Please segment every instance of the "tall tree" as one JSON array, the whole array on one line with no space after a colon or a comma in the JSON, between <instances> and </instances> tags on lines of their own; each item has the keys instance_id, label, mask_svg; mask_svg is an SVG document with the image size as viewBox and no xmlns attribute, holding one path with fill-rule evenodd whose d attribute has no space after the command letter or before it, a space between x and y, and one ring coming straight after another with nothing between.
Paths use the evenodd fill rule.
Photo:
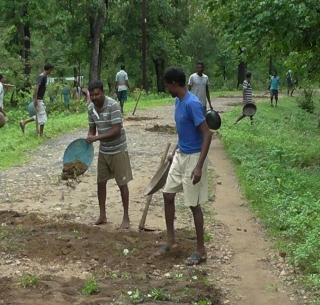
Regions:
<instances>
[{"instance_id":1,"label":"tall tree","mask_svg":"<svg viewBox=\"0 0 320 305\"><path fill-rule=\"evenodd\" d=\"M97 0L89 5L87 17L90 25L90 37L91 55L90 66L89 79L90 81L100 79L101 77L102 54L103 40L103 28L105 24L107 17L108 4L109 0Z\"/></svg>"},{"instance_id":2,"label":"tall tree","mask_svg":"<svg viewBox=\"0 0 320 305\"><path fill-rule=\"evenodd\" d=\"M15 27L15 31L11 32L11 36L7 42L6 47L9 52L14 52L18 54L21 60L23 67L23 71L21 71L24 75L24 81L21 87L26 89L31 86L30 81L31 66L30 61L31 39L31 35L30 22L31 18L30 7L31 5L33 10L38 9L33 1L22 1L22 2L13 0L15 1L4 1L1 5L0 13L3 19L2 21L6 22L9 26L11 25Z\"/></svg>"},{"instance_id":3,"label":"tall tree","mask_svg":"<svg viewBox=\"0 0 320 305\"><path fill-rule=\"evenodd\" d=\"M144 90L148 90L147 71L147 4L146 0L142 0L141 5L141 38L142 36L141 43L141 59L142 79L142 86Z\"/></svg>"}]
</instances>

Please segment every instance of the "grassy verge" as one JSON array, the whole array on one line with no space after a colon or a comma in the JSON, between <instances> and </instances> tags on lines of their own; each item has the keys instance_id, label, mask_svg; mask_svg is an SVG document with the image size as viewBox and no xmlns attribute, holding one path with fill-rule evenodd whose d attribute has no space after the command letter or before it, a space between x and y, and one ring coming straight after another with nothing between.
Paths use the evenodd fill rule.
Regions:
<instances>
[{"instance_id":1,"label":"grassy verge","mask_svg":"<svg viewBox=\"0 0 320 305\"><path fill-rule=\"evenodd\" d=\"M10 109L7 114L10 121L2 128L0 130L0 170L5 169L11 166L19 165L25 162L30 154L30 152L49 139L46 138L41 139L36 136L34 123L30 123L26 127L25 135L23 135L19 127L19 119L27 117L27 112L22 109ZM51 138L70 131L80 128L87 128L87 115L85 107L82 107L79 113L73 112L55 111L49 115L48 121L45 127L45 134ZM162 97L155 95L150 96L143 96L139 102L137 110L138 111L146 108L172 104L172 98ZM131 97L125 105L126 114L131 114L135 104L135 99ZM62 104L60 109L64 109Z\"/></svg>"},{"instance_id":2,"label":"grassy verge","mask_svg":"<svg viewBox=\"0 0 320 305\"><path fill-rule=\"evenodd\" d=\"M233 123L240 112L240 107L229 113L223 115L224 124L221 130L221 136L226 148L236 165L237 172L243 189L252 206L264 222L271 233L278 238L280 248L288 253L291 263L298 267L304 272L306 281L318 289L320 288L320 176L320 130L318 126L318 115L307 113L298 108L294 99L282 98L279 108L271 108L268 102L259 104L255 125L250 127L249 120L244 119L236 127Z\"/></svg>"}]
</instances>

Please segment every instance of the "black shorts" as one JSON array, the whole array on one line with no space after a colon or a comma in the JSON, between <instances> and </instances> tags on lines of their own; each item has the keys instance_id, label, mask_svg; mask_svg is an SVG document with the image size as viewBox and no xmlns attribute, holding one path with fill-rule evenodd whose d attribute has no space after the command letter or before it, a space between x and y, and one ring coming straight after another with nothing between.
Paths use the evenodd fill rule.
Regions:
<instances>
[{"instance_id":1,"label":"black shorts","mask_svg":"<svg viewBox=\"0 0 320 305\"><path fill-rule=\"evenodd\" d=\"M278 98L278 90L271 90L271 97L274 97Z\"/></svg>"}]
</instances>

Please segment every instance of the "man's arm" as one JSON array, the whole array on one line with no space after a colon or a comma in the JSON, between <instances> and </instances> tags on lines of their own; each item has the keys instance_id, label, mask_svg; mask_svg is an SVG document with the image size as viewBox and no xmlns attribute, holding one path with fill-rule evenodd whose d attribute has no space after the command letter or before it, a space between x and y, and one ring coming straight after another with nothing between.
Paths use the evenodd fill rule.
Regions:
<instances>
[{"instance_id":1,"label":"man's arm","mask_svg":"<svg viewBox=\"0 0 320 305\"><path fill-rule=\"evenodd\" d=\"M125 79L125 83L128 89L130 89L128 79L128 75L126 72Z\"/></svg>"},{"instance_id":2,"label":"man's arm","mask_svg":"<svg viewBox=\"0 0 320 305\"><path fill-rule=\"evenodd\" d=\"M206 96L211 110L212 109L213 109L211 102L210 95L209 87L207 83L206 86Z\"/></svg>"},{"instance_id":3,"label":"man's arm","mask_svg":"<svg viewBox=\"0 0 320 305\"><path fill-rule=\"evenodd\" d=\"M92 143L96 141L106 141L111 140L120 136L121 134L121 123L112 125L112 128L110 129L105 133L101 135L96 135L96 127L90 127L89 130L87 138L88 143Z\"/></svg>"},{"instance_id":4,"label":"man's arm","mask_svg":"<svg viewBox=\"0 0 320 305\"><path fill-rule=\"evenodd\" d=\"M95 136L96 134L96 127L94 126L95 127L90 126L88 132L87 137L91 136Z\"/></svg>"},{"instance_id":5,"label":"man's arm","mask_svg":"<svg viewBox=\"0 0 320 305\"><path fill-rule=\"evenodd\" d=\"M43 80L42 76L39 76L38 80L37 81L36 87L35 88L33 97L35 109L36 108L38 107L38 101L37 96L38 98L38 93L39 87Z\"/></svg>"},{"instance_id":6,"label":"man's arm","mask_svg":"<svg viewBox=\"0 0 320 305\"><path fill-rule=\"evenodd\" d=\"M35 88L33 98L35 107L39 106L38 105L38 103L37 96L38 96L39 84L37 84Z\"/></svg>"},{"instance_id":7,"label":"man's arm","mask_svg":"<svg viewBox=\"0 0 320 305\"><path fill-rule=\"evenodd\" d=\"M207 156L212 138L212 133L210 130L205 120L204 122L200 124L198 128L201 132L203 136L203 142L201 148L200 156L196 166L192 173L193 184L196 184L201 180L202 172L203 165Z\"/></svg>"}]
</instances>

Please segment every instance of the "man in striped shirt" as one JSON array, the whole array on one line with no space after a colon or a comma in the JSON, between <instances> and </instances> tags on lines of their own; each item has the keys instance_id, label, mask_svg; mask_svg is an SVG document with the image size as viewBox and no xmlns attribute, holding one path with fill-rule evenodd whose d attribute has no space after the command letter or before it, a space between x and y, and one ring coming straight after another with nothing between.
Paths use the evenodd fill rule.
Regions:
<instances>
[{"instance_id":1,"label":"man in striped shirt","mask_svg":"<svg viewBox=\"0 0 320 305\"><path fill-rule=\"evenodd\" d=\"M251 82L251 72L247 72L246 74L246 78L243 83L243 102L244 104L253 103L253 98ZM235 124L237 123L245 117L245 115L243 114L236 120ZM253 123L253 116L250 116L251 126Z\"/></svg>"},{"instance_id":2,"label":"man in striped shirt","mask_svg":"<svg viewBox=\"0 0 320 305\"><path fill-rule=\"evenodd\" d=\"M100 215L95 224L98 225L106 223L107 221L105 206L106 200L106 187L107 181L114 178L120 190L124 211L123 220L120 228L124 229L128 229L130 224L128 212L129 202L129 195L128 182L132 180L132 174L129 156L127 150L126 137L122 122L121 110L118 102L104 95L103 83L98 80L90 83L88 89L90 94L90 98L93 103L89 108L88 112L89 128L87 139L89 143L100 141L100 147L99 151L97 176L98 194L98 198L100 210Z\"/></svg>"},{"instance_id":3,"label":"man in striped shirt","mask_svg":"<svg viewBox=\"0 0 320 305\"><path fill-rule=\"evenodd\" d=\"M243 103L247 104L248 103L252 103L253 101L252 95L251 78L251 72L247 72L246 74L246 78L243 83Z\"/></svg>"}]
</instances>

